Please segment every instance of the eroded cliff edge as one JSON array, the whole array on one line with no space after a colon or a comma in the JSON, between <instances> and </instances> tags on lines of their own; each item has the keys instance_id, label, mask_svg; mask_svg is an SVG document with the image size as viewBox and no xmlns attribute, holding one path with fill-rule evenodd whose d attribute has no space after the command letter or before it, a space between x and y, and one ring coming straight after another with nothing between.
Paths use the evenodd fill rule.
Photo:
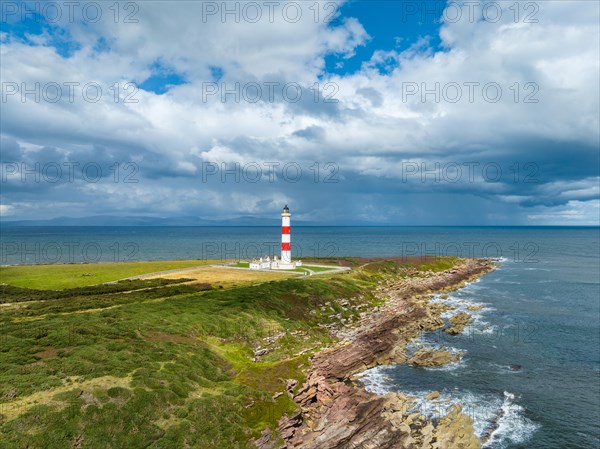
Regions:
<instances>
[{"instance_id":1,"label":"eroded cliff edge","mask_svg":"<svg viewBox=\"0 0 600 449\"><path fill-rule=\"evenodd\" d=\"M446 325L439 315L448 308L438 303L429 303L430 294L455 290L494 269L494 261L485 259L468 259L459 261L452 269L437 273L427 273L400 279L393 279L378 287L378 293L386 299L384 305L372 313L366 313L357 324L334 331L338 343L314 355L306 382L298 388L290 381L287 392L300 407L300 412L295 416L282 418L279 424L279 443L269 430L255 443L260 449L282 448L330 449L339 448L383 449L420 448L426 449L457 448L480 448L482 443L474 433L472 419L461 412L461 405L454 406L448 414L434 423L417 412L411 412L413 405L411 397L393 393L381 396L366 391L354 375L377 365L395 363L412 363L424 365L441 364L453 361L453 355L442 351L423 350L411 355L405 352L405 345L420 333L442 328ZM448 330L452 333L469 318L462 316Z\"/></svg>"}]
</instances>

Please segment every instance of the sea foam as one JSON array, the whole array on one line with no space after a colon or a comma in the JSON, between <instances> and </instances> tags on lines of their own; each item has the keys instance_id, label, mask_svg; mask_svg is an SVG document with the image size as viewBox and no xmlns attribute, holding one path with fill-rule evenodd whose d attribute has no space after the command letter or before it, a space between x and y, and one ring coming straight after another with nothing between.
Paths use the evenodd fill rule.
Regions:
<instances>
[{"instance_id":1,"label":"sea foam","mask_svg":"<svg viewBox=\"0 0 600 449\"><path fill-rule=\"evenodd\" d=\"M500 413L495 423L496 428L492 432L483 447L485 449L501 449L506 447L511 444L520 444L528 440L536 431L541 426L528 419L524 414L524 408L515 402L515 395L508 392L504 392L504 400L502 404Z\"/></svg>"}]
</instances>

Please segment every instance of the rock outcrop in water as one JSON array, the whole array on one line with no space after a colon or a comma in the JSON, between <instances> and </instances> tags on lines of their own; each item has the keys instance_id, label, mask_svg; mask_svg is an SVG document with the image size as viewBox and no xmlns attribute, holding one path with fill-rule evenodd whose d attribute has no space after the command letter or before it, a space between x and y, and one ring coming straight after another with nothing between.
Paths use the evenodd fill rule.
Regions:
<instances>
[{"instance_id":1,"label":"rock outcrop in water","mask_svg":"<svg viewBox=\"0 0 600 449\"><path fill-rule=\"evenodd\" d=\"M460 358L460 354L456 354L444 349L422 349L413 354L412 357L407 362L419 366L438 366L445 365L449 363L457 362Z\"/></svg>"},{"instance_id":2,"label":"rock outcrop in water","mask_svg":"<svg viewBox=\"0 0 600 449\"><path fill-rule=\"evenodd\" d=\"M314 356L307 380L294 395L290 387L288 393L302 410L295 416L281 418L278 431L285 444L275 446L268 431L255 444L261 449L279 448L284 449L416 449L479 448L482 444L474 434L472 419L461 412L460 406L454 406L447 415L435 423L415 411L412 397L392 393L382 396L367 392L356 380L354 375L379 364L400 363L412 363L429 366L455 361L459 356L444 350L421 350L409 357L404 350L407 343L425 330L434 330L443 327L444 323L440 316L445 307L429 304L428 295L433 292L448 291L461 287L467 282L494 269L493 262L488 260L466 260L451 270L398 280L381 287L380 292L389 298L377 312L367 315L356 326L337 331L338 343ZM452 326L459 326L465 321L461 316Z\"/></svg>"},{"instance_id":3,"label":"rock outcrop in water","mask_svg":"<svg viewBox=\"0 0 600 449\"><path fill-rule=\"evenodd\" d=\"M472 322L472 318L470 314L464 312L453 316L447 321L453 326L447 327L449 328L444 329L444 332L453 335L459 334L463 332L464 328Z\"/></svg>"}]
</instances>

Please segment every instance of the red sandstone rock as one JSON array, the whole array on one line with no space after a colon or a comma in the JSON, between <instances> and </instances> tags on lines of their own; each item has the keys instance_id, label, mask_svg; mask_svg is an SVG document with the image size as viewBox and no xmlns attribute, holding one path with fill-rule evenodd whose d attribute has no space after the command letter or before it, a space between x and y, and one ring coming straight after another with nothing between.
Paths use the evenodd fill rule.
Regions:
<instances>
[{"instance_id":1,"label":"red sandstone rock","mask_svg":"<svg viewBox=\"0 0 600 449\"><path fill-rule=\"evenodd\" d=\"M301 413L292 417L282 417L277 430L285 443L280 449L381 449L442 448L445 443L470 449L480 447L480 443L473 433L472 422L456 407L436 428L417 412L407 416L410 401L401 395L380 396L367 392L360 386L350 380L352 375L381 363L407 360L401 348L424 329L431 330L444 326L439 317L440 307L432 314L425 299L421 295L434 291L446 291L463 285L465 281L493 270L493 262L485 260L466 260L461 265L446 272L432 273L425 277L403 279L383 289L389 300L376 312L367 314L354 330L342 329L339 335L352 340L336 344L314 356L307 380L292 397L301 409ZM255 444L261 449L271 449L264 434ZM293 389L288 382L288 393Z\"/></svg>"}]
</instances>

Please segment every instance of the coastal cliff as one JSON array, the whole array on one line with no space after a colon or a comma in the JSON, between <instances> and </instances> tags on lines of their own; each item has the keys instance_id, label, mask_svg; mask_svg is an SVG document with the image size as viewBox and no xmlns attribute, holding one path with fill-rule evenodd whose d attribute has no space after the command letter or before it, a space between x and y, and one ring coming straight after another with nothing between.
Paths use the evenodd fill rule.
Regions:
<instances>
[{"instance_id":1,"label":"coastal cliff","mask_svg":"<svg viewBox=\"0 0 600 449\"><path fill-rule=\"evenodd\" d=\"M376 293L384 299L383 305L376 310L364 312L358 322L332 331L336 343L313 356L306 382L297 388L294 381L289 381L287 391L301 411L294 416L285 416L279 421L278 432L283 444L278 443L270 430L265 430L256 444L259 449L291 449L295 448L316 449L403 449L481 448L481 442L474 432L472 419L463 413L459 404L454 405L447 414L434 422L414 410L414 404L411 397L394 393L381 396L366 391L355 375L374 366L395 363L408 363L427 366L444 364L457 360L458 356L443 349L422 348L412 355L405 350L407 343L425 331L440 329L447 326L440 315L450 307L437 303L429 303L430 294L452 291L493 270L495 265L491 260L470 259L461 261L452 268L441 272L431 272L395 279L388 279L379 286ZM470 319L467 313L451 317L446 332L460 333Z\"/></svg>"}]
</instances>

